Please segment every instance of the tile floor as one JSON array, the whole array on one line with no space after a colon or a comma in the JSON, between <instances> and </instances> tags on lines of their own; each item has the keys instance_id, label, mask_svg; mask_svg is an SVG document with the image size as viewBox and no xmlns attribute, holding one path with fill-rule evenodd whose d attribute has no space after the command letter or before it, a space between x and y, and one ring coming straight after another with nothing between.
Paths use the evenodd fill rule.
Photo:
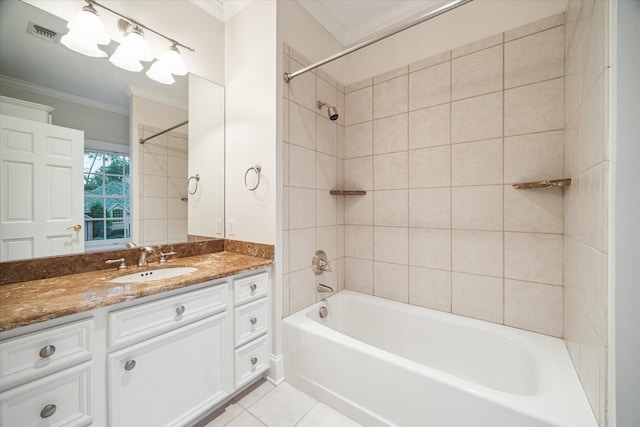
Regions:
<instances>
[{"instance_id":1,"label":"tile floor","mask_svg":"<svg viewBox=\"0 0 640 427\"><path fill-rule=\"evenodd\" d=\"M234 399L222 409L215 412L203 423L199 424L205 427L303 427L358 427L357 423L307 395L290 384L285 382L275 386L265 380L261 380Z\"/></svg>"}]
</instances>

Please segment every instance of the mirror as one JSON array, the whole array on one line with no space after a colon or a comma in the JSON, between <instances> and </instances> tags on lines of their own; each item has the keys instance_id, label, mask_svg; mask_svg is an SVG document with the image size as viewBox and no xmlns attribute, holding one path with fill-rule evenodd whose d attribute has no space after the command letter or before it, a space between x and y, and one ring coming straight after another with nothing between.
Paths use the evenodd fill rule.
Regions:
<instances>
[{"instance_id":1,"label":"mirror","mask_svg":"<svg viewBox=\"0 0 640 427\"><path fill-rule=\"evenodd\" d=\"M148 78L145 73L150 63L139 73L129 72L116 67L104 58L91 58L72 51L60 44L60 39L67 31L65 21L29 4L15 0L1 1L0 7L0 95L53 107L51 124L84 131L85 150L103 151L108 154L85 154L84 176L85 190L103 195L112 190L105 190L114 181L122 183L128 179L112 173L114 167L123 157L107 153L130 152L129 165L130 181L120 186L110 198L85 200L83 230L80 234L87 242L86 251L122 249L125 240L147 245L179 243L192 239L224 238L224 88L195 75L175 76L175 85L163 85ZM140 140L188 120L186 124L139 145ZM103 49L110 55L118 45L113 42ZM63 246L56 255L67 253ZM108 236L116 238L111 245Z\"/></svg>"}]
</instances>

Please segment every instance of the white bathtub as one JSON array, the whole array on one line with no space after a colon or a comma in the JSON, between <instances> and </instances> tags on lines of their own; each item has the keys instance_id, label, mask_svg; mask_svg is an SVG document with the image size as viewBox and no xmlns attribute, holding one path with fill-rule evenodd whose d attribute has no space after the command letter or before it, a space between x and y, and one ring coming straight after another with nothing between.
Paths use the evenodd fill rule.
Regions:
<instances>
[{"instance_id":1,"label":"white bathtub","mask_svg":"<svg viewBox=\"0 0 640 427\"><path fill-rule=\"evenodd\" d=\"M328 299L283 320L285 379L305 392L368 427L381 425L440 427L485 426L498 427L559 426L588 427L597 425L563 343L560 339L477 320L409 305L349 291L343 291ZM329 316L322 320L318 314L321 306L328 307Z\"/></svg>"}]
</instances>

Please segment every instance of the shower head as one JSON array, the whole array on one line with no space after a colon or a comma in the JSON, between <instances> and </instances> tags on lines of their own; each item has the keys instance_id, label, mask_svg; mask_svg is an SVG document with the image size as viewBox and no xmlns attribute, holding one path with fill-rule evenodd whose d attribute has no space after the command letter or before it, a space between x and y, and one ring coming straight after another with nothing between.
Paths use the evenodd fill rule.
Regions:
<instances>
[{"instance_id":1,"label":"shower head","mask_svg":"<svg viewBox=\"0 0 640 427\"><path fill-rule=\"evenodd\" d=\"M320 109L324 106L326 106L328 111L328 116L330 120L335 121L337 120L339 116L336 108L325 103L320 101L317 101L317 108Z\"/></svg>"}]
</instances>

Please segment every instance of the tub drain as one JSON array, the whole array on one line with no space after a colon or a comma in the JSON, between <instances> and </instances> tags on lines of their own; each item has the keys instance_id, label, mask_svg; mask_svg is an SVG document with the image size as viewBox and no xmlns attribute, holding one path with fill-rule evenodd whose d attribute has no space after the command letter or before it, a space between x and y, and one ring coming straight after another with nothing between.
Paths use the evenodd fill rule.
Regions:
<instances>
[{"instance_id":1,"label":"tub drain","mask_svg":"<svg viewBox=\"0 0 640 427\"><path fill-rule=\"evenodd\" d=\"M322 306L319 311L319 314L321 318L326 318L328 315L328 310L326 306Z\"/></svg>"}]
</instances>

